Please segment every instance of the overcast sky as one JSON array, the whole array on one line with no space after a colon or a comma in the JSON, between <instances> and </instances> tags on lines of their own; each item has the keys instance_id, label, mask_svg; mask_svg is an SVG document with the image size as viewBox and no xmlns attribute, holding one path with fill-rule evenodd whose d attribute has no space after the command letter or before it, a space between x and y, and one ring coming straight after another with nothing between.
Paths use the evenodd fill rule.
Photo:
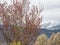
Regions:
<instances>
[{"instance_id":1,"label":"overcast sky","mask_svg":"<svg viewBox=\"0 0 60 45\"><path fill-rule=\"evenodd\" d=\"M33 4L37 5L42 4L42 5L44 8L43 12L41 14L43 17L43 21L51 21L60 22L60 0L32 0L31 3L32 4ZM7 0L9 4L11 2Z\"/></svg>"},{"instance_id":2,"label":"overcast sky","mask_svg":"<svg viewBox=\"0 0 60 45\"><path fill-rule=\"evenodd\" d=\"M60 23L60 0L35 0L35 1L32 1L33 4L33 2L37 4L41 3L40 4L42 4L43 7L44 7L44 9L43 12L41 14L43 16L43 22L48 22L49 21L57 22ZM40 1L40 2L39 1ZM39 3L38 2L39 2Z\"/></svg>"},{"instance_id":3,"label":"overcast sky","mask_svg":"<svg viewBox=\"0 0 60 45\"><path fill-rule=\"evenodd\" d=\"M43 0L42 3L44 7L44 11L42 12L43 18L43 22L49 22L47 21L51 22L49 21L56 22L60 23L60 0Z\"/></svg>"},{"instance_id":4,"label":"overcast sky","mask_svg":"<svg viewBox=\"0 0 60 45\"><path fill-rule=\"evenodd\" d=\"M42 12L43 18L44 21L51 20L52 21L56 21L60 22L60 0L43 0L42 3L44 7L44 11Z\"/></svg>"}]
</instances>

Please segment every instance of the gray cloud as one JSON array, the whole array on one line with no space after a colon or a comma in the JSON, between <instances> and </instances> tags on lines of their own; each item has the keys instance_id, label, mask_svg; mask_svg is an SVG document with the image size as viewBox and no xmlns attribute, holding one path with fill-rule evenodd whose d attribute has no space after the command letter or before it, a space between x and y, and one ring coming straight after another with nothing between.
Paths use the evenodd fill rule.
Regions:
<instances>
[{"instance_id":1,"label":"gray cloud","mask_svg":"<svg viewBox=\"0 0 60 45\"><path fill-rule=\"evenodd\" d=\"M44 1L41 0L42 3L44 7L43 13L42 11L41 15L43 16L43 20L44 22L47 21L47 22L50 21L60 22L60 0L42 0Z\"/></svg>"},{"instance_id":2,"label":"gray cloud","mask_svg":"<svg viewBox=\"0 0 60 45\"><path fill-rule=\"evenodd\" d=\"M50 8L48 9L53 8L60 8L60 0L45 0L41 3L44 5L44 8Z\"/></svg>"}]
</instances>

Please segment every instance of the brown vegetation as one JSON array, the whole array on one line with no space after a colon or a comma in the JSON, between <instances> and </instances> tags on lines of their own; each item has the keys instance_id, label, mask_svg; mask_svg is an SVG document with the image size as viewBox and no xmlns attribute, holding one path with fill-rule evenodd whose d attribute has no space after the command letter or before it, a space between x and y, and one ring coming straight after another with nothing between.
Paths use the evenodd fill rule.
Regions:
<instances>
[{"instance_id":1,"label":"brown vegetation","mask_svg":"<svg viewBox=\"0 0 60 45\"><path fill-rule=\"evenodd\" d=\"M19 0L21 2L16 1L18 0L13 0L12 2L11 0L12 4L8 6L6 5L7 3L6 2L2 4L0 2L0 17L2 17L2 21L4 28L3 26L3 30L1 30L2 33L6 40L6 42L9 42L7 43L12 42L15 38L17 42L19 39L22 43L22 45L28 45L28 44L32 45L32 43L38 35L39 30L38 29L40 28L40 24L42 20L43 19L39 17L40 14L43 9L41 8L36 7L38 6L33 6L32 9L29 7L30 2L27 0ZM8 45L9 45L10 44L8 44Z\"/></svg>"},{"instance_id":2,"label":"brown vegetation","mask_svg":"<svg viewBox=\"0 0 60 45\"><path fill-rule=\"evenodd\" d=\"M42 34L39 36L38 37L36 41L33 45L60 45L60 32L55 33L57 34L53 33L50 38L46 38L48 37L44 34Z\"/></svg>"}]
</instances>

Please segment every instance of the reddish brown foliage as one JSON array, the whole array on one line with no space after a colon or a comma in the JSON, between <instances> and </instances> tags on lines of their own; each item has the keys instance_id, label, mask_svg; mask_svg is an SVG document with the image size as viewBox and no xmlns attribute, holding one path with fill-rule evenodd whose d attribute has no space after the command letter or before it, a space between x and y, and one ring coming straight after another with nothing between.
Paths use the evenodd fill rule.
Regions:
<instances>
[{"instance_id":1,"label":"reddish brown foliage","mask_svg":"<svg viewBox=\"0 0 60 45\"><path fill-rule=\"evenodd\" d=\"M19 40L20 39L23 45L27 45L30 44L33 45L31 43L33 39L34 41L34 38L38 36L39 29L38 31L39 27L40 29L40 24L42 20L43 19L39 17L40 14L43 9L38 8L37 6L33 6L33 7L31 10L29 6L30 2L27 0L19 0L22 2L17 2L17 0L16 1L15 3L15 0L13 0L12 4L13 3L14 4L7 6L4 5L6 4L0 4L0 15L2 18L2 22L5 30L5 27L7 31L9 27L10 31L8 32L10 32L9 36L11 36L11 37L17 39L15 40ZM5 8L4 9L4 7L5 7ZM12 36L12 35L13 35L14 36Z\"/></svg>"}]
</instances>

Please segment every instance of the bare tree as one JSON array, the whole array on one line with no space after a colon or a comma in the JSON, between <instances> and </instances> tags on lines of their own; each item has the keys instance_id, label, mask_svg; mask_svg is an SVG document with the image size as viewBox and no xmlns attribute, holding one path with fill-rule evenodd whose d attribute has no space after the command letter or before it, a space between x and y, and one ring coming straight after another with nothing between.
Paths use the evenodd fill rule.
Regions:
<instances>
[{"instance_id":1,"label":"bare tree","mask_svg":"<svg viewBox=\"0 0 60 45\"><path fill-rule=\"evenodd\" d=\"M37 6L33 6L32 8L29 7L30 3L29 0L15 0L11 1L12 3L12 5L7 6L4 4L0 4L0 8L1 12L0 10L0 15L2 18L2 22L4 27L4 31L5 33L9 32L7 38L9 38L14 40L14 38L18 41L19 39L22 43L22 45L32 45L34 41L38 35L39 30L40 31L39 27L40 29L40 23L42 22L42 18L40 17L39 17L41 12L43 11L43 8L38 8ZM20 1L20 2L19 3L19 1ZM11 37L12 37L13 38L11 38ZM33 40L33 41L32 42L32 40Z\"/></svg>"}]
</instances>

